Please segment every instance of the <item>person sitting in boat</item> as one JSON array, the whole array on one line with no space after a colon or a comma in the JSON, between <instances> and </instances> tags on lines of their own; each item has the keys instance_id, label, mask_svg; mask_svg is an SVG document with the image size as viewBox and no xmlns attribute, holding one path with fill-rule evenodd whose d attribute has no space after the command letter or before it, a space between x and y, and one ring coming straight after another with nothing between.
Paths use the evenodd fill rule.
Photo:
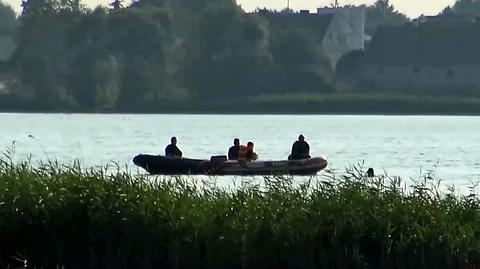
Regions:
<instances>
[{"instance_id":1,"label":"person sitting in boat","mask_svg":"<svg viewBox=\"0 0 480 269\"><path fill-rule=\"evenodd\" d=\"M307 159L312 157L308 154L310 153L310 149L309 145L305 140L304 136L300 135L297 141L293 144L292 149L291 155L287 159L292 160Z\"/></svg>"},{"instance_id":2,"label":"person sitting in boat","mask_svg":"<svg viewBox=\"0 0 480 269\"><path fill-rule=\"evenodd\" d=\"M247 145L247 161L254 161L258 159L258 155L253 151L254 147L254 143L252 142L248 142Z\"/></svg>"},{"instance_id":3,"label":"person sitting in boat","mask_svg":"<svg viewBox=\"0 0 480 269\"><path fill-rule=\"evenodd\" d=\"M171 144L167 146L165 150L165 155L168 157L182 158L182 153L177 146L177 141L176 137L172 137L171 140Z\"/></svg>"},{"instance_id":4,"label":"person sitting in boat","mask_svg":"<svg viewBox=\"0 0 480 269\"><path fill-rule=\"evenodd\" d=\"M258 159L258 155L253 151L254 147L254 143L253 142L249 142L248 141L247 146L241 145L239 148L238 160L241 161L254 161Z\"/></svg>"},{"instance_id":5,"label":"person sitting in boat","mask_svg":"<svg viewBox=\"0 0 480 269\"><path fill-rule=\"evenodd\" d=\"M228 155L228 159L231 160L238 160L240 147L240 142L238 138L235 138L234 140L234 144L233 146L229 148Z\"/></svg>"}]
</instances>

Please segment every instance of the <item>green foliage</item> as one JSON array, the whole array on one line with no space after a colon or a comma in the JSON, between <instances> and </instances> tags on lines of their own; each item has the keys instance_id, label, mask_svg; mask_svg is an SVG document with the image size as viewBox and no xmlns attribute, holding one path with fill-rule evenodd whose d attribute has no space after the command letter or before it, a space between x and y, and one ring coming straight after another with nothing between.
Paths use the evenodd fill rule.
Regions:
<instances>
[{"instance_id":1,"label":"green foliage","mask_svg":"<svg viewBox=\"0 0 480 269\"><path fill-rule=\"evenodd\" d=\"M380 64L388 61L407 65L430 62L474 64L478 62L471 49L478 43L475 37L479 24L431 26L427 23L414 27L411 23L400 27L391 25L403 24L409 19L396 11L388 0L380 0L366 8L367 32L375 33L365 53L353 52L338 61L335 80L329 60L322 51L321 45L330 16L298 16L294 13L277 13L264 10L249 14L245 12L232 0L139 0L129 5L115 0L113 9L101 8L87 10L79 0L24 0L22 14L16 22L18 46L8 65L9 77L18 78L17 88L23 88L21 96L33 96L33 101L28 100L23 103L35 103L36 107L44 110L93 111L189 111L215 111L215 107L200 107L209 104L217 106L219 111L237 111L237 105L248 111L241 101L256 95L305 93L326 95L347 89L363 90L360 75L364 60ZM467 10L461 5L476 5L478 1L461 0L451 10ZM15 21L12 11L1 7L0 11L10 15L0 17ZM0 44L2 27L13 29L0 22ZM274 108L271 101L271 109L278 111L286 108ZM323 108L311 108L321 112ZM456 40L468 40L460 43ZM1 68L8 68L6 63Z\"/></svg>"},{"instance_id":2,"label":"green foliage","mask_svg":"<svg viewBox=\"0 0 480 269\"><path fill-rule=\"evenodd\" d=\"M15 13L12 8L8 5L4 4L1 0L0 2L0 37L2 36L11 35L15 34L17 26L16 17Z\"/></svg>"},{"instance_id":3,"label":"green foliage","mask_svg":"<svg viewBox=\"0 0 480 269\"><path fill-rule=\"evenodd\" d=\"M329 113L333 111L336 113L371 114L380 113L403 114L407 113L422 114L476 114L480 113L480 99L477 97L465 97L448 95L448 93L440 96L424 93L421 95L415 92L403 93L399 93L395 92L385 93L384 89L378 90L370 88L358 87L353 93L333 94L316 94L302 93L270 95L263 95L254 97L243 104L257 113L282 113L282 111L289 111L289 113Z\"/></svg>"},{"instance_id":4,"label":"green foliage","mask_svg":"<svg viewBox=\"0 0 480 269\"><path fill-rule=\"evenodd\" d=\"M68 59L70 51L67 49L66 37L81 14L76 7L67 8L63 2L59 2L52 0L28 0L23 3L24 10L20 18L21 24L19 35L19 46L16 51L15 64L18 69L18 75L25 83L33 86L34 90L34 95L38 102L49 108L54 108L59 109L63 107L68 107L72 105L71 90L65 87L65 79L68 74Z\"/></svg>"},{"instance_id":5,"label":"green foliage","mask_svg":"<svg viewBox=\"0 0 480 269\"><path fill-rule=\"evenodd\" d=\"M230 4L217 6L206 11L199 19L196 31L199 33L196 45L196 54L193 63L184 69L185 74L191 78L193 88L204 97L224 95L228 96L237 95L241 92L246 93L268 90L268 83L270 79L268 72L272 65L271 56L268 45L266 22L256 17L246 14L236 5ZM247 77L252 80L241 79Z\"/></svg>"},{"instance_id":6,"label":"green foliage","mask_svg":"<svg viewBox=\"0 0 480 269\"><path fill-rule=\"evenodd\" d=\"M157 103L159 107L172 100L206 100L213 96L228 98L267 92L288 92L295 88L311 91L331 91L332 72L328 61L313 40L309 40L308 36L313 30L289 34L282 29L273 27L266 19L255 14L247 14L232 0L175 1L171 0L139 0L124 8L120 0L113 2L110 10L99 8L93 11L85 9L78 0L25 0L23 4L23 12L19 19L20 24L19 45L14 58L15 72L26 88L31 90L36 102L49 110L77 110L88 111L106 109L122 110L148 103Z\"/></svg>"},{"instance_id":7,"label":"green foliage","mask_svg":"<svg viewBox=\"0 0 480 269\"><path fill-rule=\"evenodd\" d=\"M15 13L12 8L8 5L0 1L0 77L3 70L1 63L10 59L14 52L16 45L16 37L18 26Z\"/></svg>"},{"instance_id":8,"label":"green foliage","mask_svg":"<svg viewBox=\"0 0 480 269\"><path fill-rule=\"evenodd\" d=\"M407 16L395 10L394 6L390 2L389 0L377 0L372 6L368 6L365 11L365 15L366 23L365 21L366 32L372 35L375 33L375 29L379 26L384 25L401 25L410 20Z\"/></svg>"},{"instance_id":9,"label":"green foliage","mask_svg":"<svg viewBox=\"0 0 480 269\"><path fill-rule=\"evenodd\" d=\"M337 80L347 79L352 80L357 79L361 79L361 69L365 61L364 56L365 58L365 52L362 50L356 50L358 51L353 51L343 56L337 63L335 75Z\"/></svg>"},{"instance_id":10,"label":"green foliage","mask_svg":"<svg viewBox=\"0 0 480 269\"><path fill-rule=\"evenodd\" d=\"M108 38L105 50L117 56L122 67L122 71L119 83L123 86L120 95L119 103L140 102L152 95L158 99L165 87L164 81L166 65L166 54L171 42L170 26L169 17L162 9L153 7L144 7L135 9L124 9L113 15L109 16L104 33Z\"/></svg>"},{"instance_id":11,"label":"green foliage","mask_svg":"<svg viewBox=\"0 0 480 269\"><path fill-rule=\"evenodd\" d=\"M329 92L333 89L331 85L333 73L329 59L324 55L321 45L326 31L332 19L332 16L305 16L297 14L287 14L270 12L265 10L260 13L268 20L271 31L269 41L273 60L279 68L279 73L275 79L279 85L276 85L276 92L291 92L291 89L301 89L302 91L321 92Z\"/></svg>"},{"instance_id":12,"label":"green foliage","mask_svg":"<svg viewBox=\"0 0 480 269\"><path fill-rule=\"evenodd\" d=\"M480 16L480 1L478 0L457 0L454 5L453 4L452 10L455 15L465 15L476 16Z\"/></svg>"},{"instance_id":13,"label":"green foliage","mask_svg":"<svg viewBox=\"0 0 480 269\"><path fill-rule=\"evenodd\" d=\"M454 190L442 194L428 175L408 189L403 188L400 179L383 177L367 178L361 169L355 168L338 177L332 174L295 184L292 178L266 177L261 186L247 181L231 190L217 188L211 179L200 182L192 178L149 178L122 172L108 173L104 170L81 170L79 164L67 167L52 163L33 168L29 163L14 164L5 159L0 164L0 267L26 266L30 268L64 267L71 268L335 268L474 268L480 260L479 199L473 193L469 196L457 195Z\"/></svg>"}]
</instances>

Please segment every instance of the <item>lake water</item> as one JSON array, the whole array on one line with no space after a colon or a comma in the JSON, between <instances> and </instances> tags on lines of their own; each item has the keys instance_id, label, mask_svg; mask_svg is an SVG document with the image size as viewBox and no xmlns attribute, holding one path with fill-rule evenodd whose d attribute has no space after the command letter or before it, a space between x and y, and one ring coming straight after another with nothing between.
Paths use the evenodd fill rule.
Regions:
<instances>
[{"instance_id":1,"label":"lake water","mask_svg":"<svg viewBox=\"0 0 480 269\"><path fill-rule=\"evenodd\" d=\"M200 158L225 154L236 136L244 143L254 141L260 159L285 159L299 134L304 134L311 148L311 156L323 155L329 159L329 169L340 172L362 161L365 167L373 167L378 172L387 171L389 175L407 178L418 178L420 174L435 169L437 176L449 185L465 186L480 180L480 117L458 116L344 116L330 115L326 116L252 115L155 115L95 114L0 114L0 145L4 152L13 145L15 149L14 160L21 160L30 156L35 161L57 160L63 164L78 160L85 166L92 167L108 164L113 161L122 165L127 164L136 171L131 159L138 153L163 154L171 136L176 136L185 157Z\"/></svg>"}]
</instances>

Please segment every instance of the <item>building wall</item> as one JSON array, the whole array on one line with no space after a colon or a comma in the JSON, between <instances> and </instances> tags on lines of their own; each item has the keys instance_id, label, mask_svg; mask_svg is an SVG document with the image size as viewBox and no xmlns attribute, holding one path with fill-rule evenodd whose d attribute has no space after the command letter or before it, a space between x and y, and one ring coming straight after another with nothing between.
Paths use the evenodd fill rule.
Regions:
<instances>
[{"instance_id":1,"label":"building wall","mask_svg":"<svg viewBox=\"0 0 480 269\"><path fill-rule=\"evenodd\" d=\"M363 68L362 76L363 80L379 88L390 89L432 89L459 88L480 89L480 64L478 65L462 65L446 66L442 67L438 66L392 66L368 65Z\"/></svg>"},{"instance_id":2,"label":"building wall","mask_svg":"<svg viewBox=\"0 0 480 269\"><path fill-rule=\"evenodd\" d=\"M365 25L365 13L363 7L353 7L355 8L346 7L344 8L339 8L334 10L335 14L333 19L326 33L322 42L322 46L323 50L331 62L334 71L339 59L345 54L354 50L363 50L365 37L364 31ZM322 10L318 10L318 13L321 14Z\"/></svg>"}]
</instances>

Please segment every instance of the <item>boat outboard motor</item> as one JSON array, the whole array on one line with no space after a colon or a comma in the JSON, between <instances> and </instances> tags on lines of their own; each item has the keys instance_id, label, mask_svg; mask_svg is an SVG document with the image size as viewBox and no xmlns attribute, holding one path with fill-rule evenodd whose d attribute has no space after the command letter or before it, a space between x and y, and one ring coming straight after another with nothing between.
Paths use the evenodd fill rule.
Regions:
<instances>
[{"instance_id":1,"label":"boat outboard motor","mask_svg":"<svg viewBox=\"0 0 480 269\"><path fill-rule=\"evenodd\" d=\"M212 156L211 155L210 162L212 166L212 167L216 167L221 164L227 161L227 156L223 155L218 155L220 156Z\"/></svg>"}]
</instances>

